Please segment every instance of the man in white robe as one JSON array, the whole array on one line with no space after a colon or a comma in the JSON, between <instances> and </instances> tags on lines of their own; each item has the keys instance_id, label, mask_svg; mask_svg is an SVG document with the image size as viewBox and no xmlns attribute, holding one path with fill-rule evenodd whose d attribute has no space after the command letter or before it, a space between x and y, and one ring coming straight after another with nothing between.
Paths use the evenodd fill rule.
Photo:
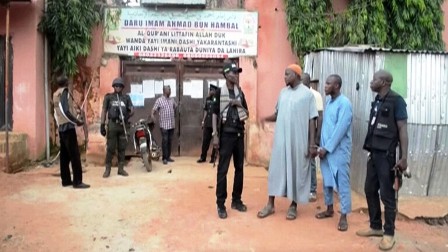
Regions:
<instances>
[{"instance_id":1,"label":"man in white robe","mask_svg":"<svg viewBox=\"0 0 448 252\"><path fill-rule=\"evenodd\" d=\"M263 120L276 122L274 141L269 167L268 184L268 204L256 215L260 218L264 218L275 212L274 203L275 196L279 196L286 197L292 201L286 216L287 220L294 220L297 215L297 203L308 203L311 176L310 163L310 158L317 156L317 147L315 144L315 120L318 116L318 112L316 108L314 95L301 81L302 69L297 64L291 64L285 71L285 82L287 86L282 89L277 104L275 114L268 117Z\"/></svg>"}]
</instances>

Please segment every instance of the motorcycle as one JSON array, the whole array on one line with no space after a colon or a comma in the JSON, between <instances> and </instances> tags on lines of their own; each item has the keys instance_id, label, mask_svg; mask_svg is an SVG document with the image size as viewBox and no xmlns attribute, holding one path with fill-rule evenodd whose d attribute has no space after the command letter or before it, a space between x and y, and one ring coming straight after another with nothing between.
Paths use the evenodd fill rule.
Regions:
<instances>
[{"instance_id":1,"label":"motorcycle","mask_svg":"<svg viewBox=\"0 0 448 252\"><path fill-rule=\"evenodd\" d=\"M152 169L152 160L157 161L160 159L161 153L161 148L156 144L155 140L152 135L151 131L153 130L154 126L154 122L147 122L144 118L139 120L131 126L135 129L134 132L134 148L140 155L143 160L146 169L149 173Z\"/></svg>"}]
</instances>

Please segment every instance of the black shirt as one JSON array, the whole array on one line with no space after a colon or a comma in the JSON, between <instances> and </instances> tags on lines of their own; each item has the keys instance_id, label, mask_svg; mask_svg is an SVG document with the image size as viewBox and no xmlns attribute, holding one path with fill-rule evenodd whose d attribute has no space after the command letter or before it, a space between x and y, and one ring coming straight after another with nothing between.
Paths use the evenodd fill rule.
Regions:
<instances>
[{"instance_id":1,"label":"black shirt","mask_svg":"<svg viewBox=\"0 0 448 252\"><path fill-rule=\"evenodd\" d=\"M204 127L212 127L212 115L215 110L215 107L218 105L216 97L212 96L213 97L207 97L203 109L207 112L206 117L204 123Z\"/></svg>"}]
</instances>

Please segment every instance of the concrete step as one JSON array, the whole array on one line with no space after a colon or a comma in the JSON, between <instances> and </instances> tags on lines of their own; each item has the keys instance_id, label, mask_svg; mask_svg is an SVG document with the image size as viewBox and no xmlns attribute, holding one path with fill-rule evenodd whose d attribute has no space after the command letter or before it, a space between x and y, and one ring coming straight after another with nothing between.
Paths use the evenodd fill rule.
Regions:
<instances>
[{"instance_id":1,"label":"concrete step","mask_svg":"<svg viewBox=\"0 0 448 252\"><path fill-rule=\"evenodd\" d=\"M22 133L15 133L9 132L12 133L8 135L9 149L9 166L11 167L10 172L14 172L20 169L21 165L23 165L28 159L28 154L27 135ZM4 165L6 154L6 145L5 132L0 132L0 165L4 170Z\"/></svg>"}]
</instances>

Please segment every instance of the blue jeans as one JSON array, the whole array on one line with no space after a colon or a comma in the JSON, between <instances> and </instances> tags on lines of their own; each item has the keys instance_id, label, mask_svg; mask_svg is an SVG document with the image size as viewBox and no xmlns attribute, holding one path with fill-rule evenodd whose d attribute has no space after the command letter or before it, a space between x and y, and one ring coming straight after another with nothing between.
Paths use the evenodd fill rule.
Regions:
<instances>
[{"instance_id":1,"label":"blue jeans","mask_svg":"<svg viewBox=\"0 0 448 252\"><path fill-rule=\"evenodd\" d=\"M311 158L310 164L311 170L311 180L310 193L316 193L317 191L317 185L316 168L316 163L315 158Z\"/></svg>"}]
</instances>

